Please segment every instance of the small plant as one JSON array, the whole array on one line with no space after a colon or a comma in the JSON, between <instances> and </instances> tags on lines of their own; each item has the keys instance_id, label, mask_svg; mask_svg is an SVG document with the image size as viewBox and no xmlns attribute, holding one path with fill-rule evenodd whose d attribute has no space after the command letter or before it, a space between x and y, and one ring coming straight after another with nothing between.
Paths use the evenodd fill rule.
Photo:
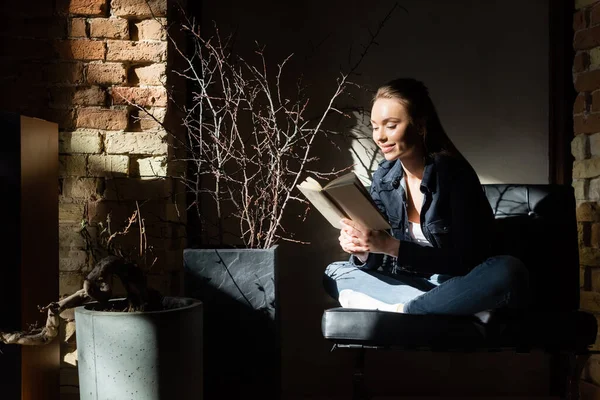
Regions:
<instances>
[{"instance_id":1,"label":"small plant","mask_svg":"<svg viewBox=\"0 0 600 400\"><path fill-rule=\"evenodd\" d=\"M162 295L153 289L147 287L145 272L132 261L131 257L115 243L116 238L135 234L134 228L138 228L140 259L149 253L143 219L140 213L140 207L136 204L136 209L128 219L124 228L117 231L112 231L110 213L105 223L99 224L100 231L95 239L90 233L89 224L84 220L80 233L86 242L94 260L98 260L92 270L85 278L82 289L63 299L39 308L40 312L47 312L46 324L42 327L32 326L27 331L19 332L0 332L0 342L5 344L40 345L50 343L58 334L61 313L66 310L77 307L92 301L96 301L102 303L105 310L109 311L113 309L109 302L113 297L113 280L115 276L119 278L127 293L127 308L113 311L150 311L162 308Z\"/></svg>"}]
</instances>

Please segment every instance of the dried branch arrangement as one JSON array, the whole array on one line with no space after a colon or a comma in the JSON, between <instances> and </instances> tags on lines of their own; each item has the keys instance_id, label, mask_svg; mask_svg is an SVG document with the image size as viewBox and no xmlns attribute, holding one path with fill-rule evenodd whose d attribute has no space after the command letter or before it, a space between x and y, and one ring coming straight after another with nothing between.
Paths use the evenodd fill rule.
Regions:
<instances>
[{"instance_id":1,"label":"dried branch arrangement","mask_svg":"<svg viewBox=\"0 0 600 400\"><path fill-rule=\"evenodd\" d=\"M349 83L347 73L337 78L337 87L317 120L308 119L305 114L309 102L299 81L293 97L282 94L284 69L291 56L282 61L272 75L267 67L263 48L257 48L258 66L230 52L229 39L223 41L218 35L206 40L190 29L196 49L191 56L181 53L189 67L181 72L189 82L193 83L193 100L185 115L183 122L187 135L190 156L188 160L195 170L185 180L186 187L196 196L192 205L198 210L203 224L215 227L217 244L223 244L225 231L225 219L233 217L238 223L239 236L247 248L270 248L278 239L292 239L282 226L282 218L288 203L299 200L294 195L295 188L306 171L321 176L326 175L311 168L317 159L311 155L314 140L321 131L325 120L330 113L339 112L334 105L335 100L343 93ZM212 206L207 208L207 199L211 200Z\"/></svg>"},{"instance_id":2,"label":"dried branch arrangement","mask_svg":"<svg viewBox=\"0 0 600 400\"><path fill-rule=\"evenodd\" d=\"M342 171L319 171L315 149L315 139L338 133L326 128L326 120L333 114L352 117L336 105L354 84L351 79L387 21L399 6L395 5L370 35L367 42L345 72L332 79L332 91L327 99L320 98L319 106L314 106L300 75L287 73L292 54L284 59L274 68L270 68L265 55L265 47L257 46L253 58L244 58L233 50L233 40L231 36L222 37L216 26L212 37L206 39L197 27L183 15L183 23L179 26L190 40L186 49L180 47L178 41L168 34L171 44L184 66L174 72L185 80L192 99L185 104L178 104L170 95L171 103L181 111L185 139L176 140L185 150L186 156L183 161L189 166L187 174L181 177L188 193L193 197L189 206L196 211L203 229L201 244L221 246L232 242L248 248L269 248L280 240L299 242L290 231L284 228L286 210L291 203L300 202L309 207L305 200L296 196L296 185L309 174L317 178L326 179ZM153 118L143 107L137 107Z\"/></svg>"}]
</instances>

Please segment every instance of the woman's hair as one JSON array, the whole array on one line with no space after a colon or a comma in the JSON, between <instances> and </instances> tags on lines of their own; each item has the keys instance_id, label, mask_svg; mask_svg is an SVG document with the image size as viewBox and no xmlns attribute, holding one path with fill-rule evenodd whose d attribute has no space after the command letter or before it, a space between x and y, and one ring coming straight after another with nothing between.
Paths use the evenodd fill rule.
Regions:
<instances>
[{"instance_id":1,"label":"woman's hair","mask_svg":"<svg viewBox=\"0 0 600 400\"><path fill-rule=\"evenodd\" d=\"M373 103L379 99L395 99L401 102L405 106L410 119L409 123L423 136L423 142L426 156L430 156L438 154L445 154L458 158L465 159L452 142L446 133L440 121L434 105L429 95L427 87L421 82L411 78L400 78L389 82L378 89L373 99Z\"/></svg>"}]
</instances>

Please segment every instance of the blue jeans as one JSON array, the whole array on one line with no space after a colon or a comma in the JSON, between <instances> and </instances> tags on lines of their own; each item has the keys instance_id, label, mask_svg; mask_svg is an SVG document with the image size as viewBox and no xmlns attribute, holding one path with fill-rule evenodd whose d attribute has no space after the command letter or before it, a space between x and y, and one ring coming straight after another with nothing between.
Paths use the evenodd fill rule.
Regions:
<instances>
[{"instance_id":1,"label":"blue jeans","mask_svg":"<svg viewBox=\"0 0 600 400\"><path fill-rule=\"evenodd\" d=\"M471 315L481 311L495 309L503 307L518 308L526 304L528 293L528 272L524 264L513 256L495 256L488 259L473 269L465 276L434 275L429 279L407 274L388 274L378 271L363 270L347 262L336 262L328 266L325 272L324 282L327 292L333 297L337 299L341 290L348 289L363 293L380 301L390 304L404 304L404 313L415 314L432 314Z\"/></svg>"}]
</instances>

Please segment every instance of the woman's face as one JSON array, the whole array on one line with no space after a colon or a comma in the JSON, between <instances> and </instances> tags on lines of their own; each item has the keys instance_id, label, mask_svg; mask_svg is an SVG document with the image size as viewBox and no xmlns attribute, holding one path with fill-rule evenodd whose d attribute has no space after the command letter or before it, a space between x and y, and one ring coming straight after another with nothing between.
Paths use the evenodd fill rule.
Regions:
<instances>
[{"instance_id":1,"label":"woman's face","mask_svg":"<svg viewBox=\"0 0 600 400\"><path fill-rule=\"evenodd\" d=\"M412 154L415 149L422 144L421 138L417 131L410 122L410 118L405 106L398 99L392 99L380 98L374 102L371 113L371 122L373 130L373 139L383 153L385 159L391 161Z\"/></svg>"}]
</instances>

